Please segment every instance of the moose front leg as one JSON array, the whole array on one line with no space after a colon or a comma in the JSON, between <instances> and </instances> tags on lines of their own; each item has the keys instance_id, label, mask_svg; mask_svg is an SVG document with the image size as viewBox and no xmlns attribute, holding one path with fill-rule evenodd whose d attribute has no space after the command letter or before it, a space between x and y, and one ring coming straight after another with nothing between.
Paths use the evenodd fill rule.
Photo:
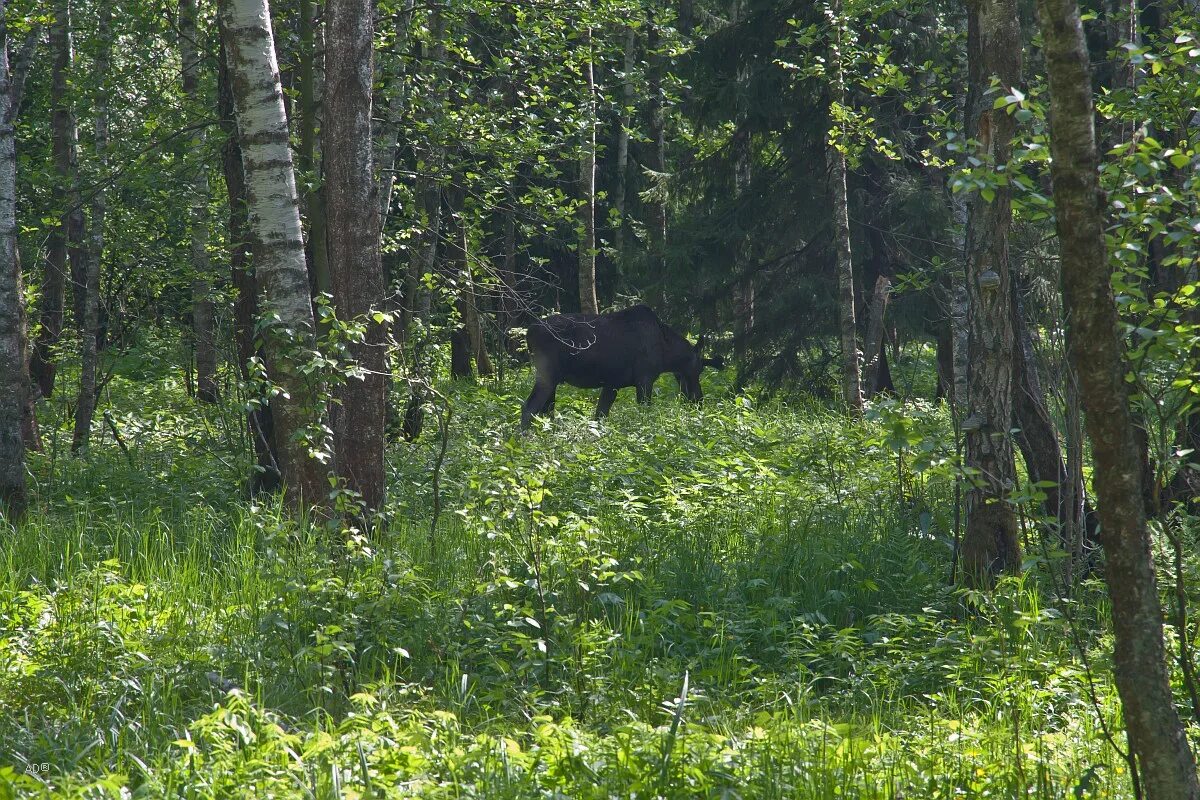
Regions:
<instances>
[{"instance_id":1,"label":"moose front leg","mask_svg":"<svg viewBox=\"0 0 1200 800\"><path fill-rule=\"evenodd\" d=\"M607 415L617 396L617 389L605 388L601 391L595 414L595 419L599 420Z\"/></svg>"}]
</instances>

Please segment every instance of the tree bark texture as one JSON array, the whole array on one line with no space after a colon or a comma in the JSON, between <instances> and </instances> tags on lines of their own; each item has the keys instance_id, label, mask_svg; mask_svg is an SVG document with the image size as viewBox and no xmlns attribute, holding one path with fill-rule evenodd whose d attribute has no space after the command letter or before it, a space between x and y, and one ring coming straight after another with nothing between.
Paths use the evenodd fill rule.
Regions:
<instances>
[{"instance_id":1,"label":"tree bark texture","mask_svg":"<svg viewBox=\"0 0 1200 800\"><path fill-rule=\"evenodd\" d=\"M582 134L582 155L580 163L580 190L583 202L580 209L581 237L578 247L578 284L581 313L599 314L596 281L596 113L595 86L592 44L592 32L590 27L585 36L588 55L583 69L587 95L584 113L585 119Z\"/></svg>"},{"instance_id":2,"label":"tree bark texture","mask_svg":"<svg viewBox=\"0 0 1200 800\"><path fill-rule=\"evenodd\" d=\"M72 448L75 453L87 449L97 400L98 341L100 278L104 247L105 221L107 208L104 189L98 185L92 192L88 234L83 316L78 322L81 336L81 367L79 391L76 404ZM95 157L98 173L104 174L107 166L108 134L108 86L106 82L110 62L112 37L111 26L111 6L104 4L97 11L97 53L93 68L97 89L93 103L94 129L93 133Z\"/></svg>"},{"instance_id":3,"label":"tree bark texture","mask_svg":"<svg viewBox=\"0 0 1200 800\"><path fill-rule=\"evenodd\" d=\"M28 504L22 419L28 390L23 359L21 336L21 308L23 301L20 290L19 266L16 255L16 159L12 84L8 58L7 0L0 0L0 517L14 521L22 516Z\"/></svg>"},{"instance_id":4,"label":"tree bark texture","mask_svg":"<svg viewBox=\"0 0 1200 800\"><path fill-rule=\"evenodd\" d=\"M362 376L349 378L338 390L340 405L335 432L338 473L348 488L358 493L368 509L378 509L384 501L386 485L385 458L386 401L389 383L386 322L374 314L382 311L385 289L380 236L380 209L374 171L371 126L373 67L373 3L369 0L330 0L327 6L326 114L323 130L323 153L329 234L328 242L336 310L342 321L361 321L366 325L364 341L351 344L350 350Z\"/></svg>"},{"instance_id":5,"label":"tree bark texture","mask_svg":"<svg viewBox=\"0 0 1200 800\"><path fill-rule=\"evenodd\" d=\"M260 354L255 338L255 325L258 315L257 283L250 267L249 237L244 173L240 146L238 142L233 98L228 73L225 47L221 43L218 61L218 113L225 140L222 150L222 163L227 193L229 254L231 281L234 291L233 323L239 374L242 381L248 383L251 377L249 367L250 359ZM251 496L263 491L272 492L278 490L281 480L276 454L276 446L269 398L249 405L247 416L247 431L255 458L255 468L248 483Z\"/></svg>"},{"instance_id":6,"label":"tree bark texture","mask_svg":"<svg viewBox=\"0 0 1200 800\"><path fill-rule=\"evenodd\" d=\"M966 524L962 554L964 577L970 586L988 586L1000 573L1018 570L1021 560L1016 515L1008 499L1015 485L1015 464L1010 430L1012 419L1014 337L1008 239L1011 222L1011 191L1007 185L996 185L991 201L978 192L969 201L966 250L966 276L969 367L968 414L963 423L967 467L975 472L966 499ZM997 76L1004 92L1019 84L1021 72L1021 38L1015 0L973 0L967 13L977 15L982 62L978 77L985 82ZM1003 109L993 109L993 100L980 89L973 94L975 104L967 109L983 160L999 171L1008 165L1016 120Z\"/></svg>"},{"instance_id":7,"label":"tree bark texture","mask_svg":"<svg viewBox=\"0 0 1200 800\"><path fill-rule=\"evenodd\" d=\"M329 490L323 467L311 453L322 444L313 440L319 420L319 404L309 377L301 371L314 348L314 324L287 123L273 41L270 15L266 0L225 0L223 10L226 16L226 52L239 132L245 181L248 231L254 258L255 273L264 295L264 311L278 320L263 342L270 381L281 390L273 397L272 410L276 430L278 462L292 506L323 502Z\"/></svg>"},{"instance_id":8,"label":"tree bark texture","mask_svg":"<svg viewBox=\"0 0 1200 800\"><path fill-rule=\"evenodd\" d=\"M196 373L197 399L211 404L218 400L217 377L217 351L215 339L215 304L212 297L211 265L208 250L209 239L208 214L209 186L206 166L199 164L191 180L190 239L190 252L193 271L192 290L193 342ZM178 21L182 87L184 96L193 109L204 108L204 102L200 95L199 80L201 57L198 45L197 0L180 0ZM203 152L205 134L202 128L197 134L192 146Z\"/></svg>"},{"instance_id":9,"label":"tree bark texture","mask_svg":"<svg viewBox=\"0 0 1200 800\"><path fill-rule=\"evenodd\" d=\"M1098 182L1098 166L1088 53L1076 0L1038 0L1050 92L1052 180L1061 255L1062 284L1068 340L1068 355L1078 375L1087 431L1092 443L1093 473L1115 637L1114 650L1115 674L1130 745L1146 800L1193 800L1200 796L1194 759L1174 702L1164 649L1162 615L1142 495L1142 479L1125 375L1126 368L1104 237L1103 213L1104 203Z\"/></svg>"},{"instance_id":10,"label":"tree bark texture","mask_svg":"<svg viewBox=\"0 0 1200 800\"><path fill-rule=\"evenodd\" d=\"M73 61L70 6L69 0L57 0L53 8L54 19L50 27L50 45L53 57L51 90L54 101L51 117L51 131L56 180L54 200L62 215L60 222L50 234L47 248L48 252L39 309L41 327L31 363L31 372L43 397L52 397L55 388L58 356L57 349L63 329L69 254L78 259L80 255L78 246L82 238L82 210L78 201L78 137L76 124L70 101L69 86Z\"/></svg>"}]
</instances>

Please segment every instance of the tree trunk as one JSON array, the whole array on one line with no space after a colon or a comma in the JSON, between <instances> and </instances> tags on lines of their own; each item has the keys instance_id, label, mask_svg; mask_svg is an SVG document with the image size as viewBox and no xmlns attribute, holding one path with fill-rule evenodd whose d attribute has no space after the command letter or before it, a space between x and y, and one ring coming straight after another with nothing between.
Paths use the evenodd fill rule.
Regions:
<instances>
[{"instance_id":1,"label":"tree trunk","mask_svg":"<svg viewBox=\"0 0 1200 800\"><path fill-rule=\"evenodd\" d=\"M250 254L244 171L238 142L234 106L222 33L218 64L218 113L225 140L222 150L222 164L227 192L229 256L232 286L235 292L233 318L239 376L248 386L251 381L250 360L260 354L254 331L258 313L257 285L253 273L249 270ZM248 405L247 430L255 460L255 468L249 483L249 495L277 491L281 483L269 398L262 398Z\"/></svg>"},{"instance_id":2,"label":"tree trunk","mask_svg":"<svg viewBox=\"0 0 1200 800\"><path fill-rule=\"evenodd\" d=\"M977 471L966 497L966 524L962 554L963 578L972 586L988 586L1000 573L1018 570L1021 560L1016 516L1008 498L1015 485L1015 465L1010 430L1012 419L1014 336L1007 235L1011 224L1011 189L1006 185L997 185L991 202L980 193L971 197L967 229L966 272L970 366L968 392L968 416L963 423L967 467ZM973 0L967 13L977 16L981 61L978 74L985 83L996 75L1005 91L1019 84L1021 71L1021 39L1015 0ZM966 109L984 160L1000 170L1008 165L1016 120L1004 109L994 109L982 90L984 83L972 95L976 103Z\"/></svg>"},{"instance_id":3,"label":"tree trunk","mask_svg":"<svg viewBox=\"0 0 1200 800\"><path fill-rule=\"evenodd\" d=\"M628 25L625 30L624 60L622 90L622 104L618 117L616 160L616 178L614 190L614 206L617 212L617 221L614 233L614 246L619 275L626 265L627 198L628 168L631 117L630 112L634 102L633 74L636 62L637 48L637 33L634 27Z\"/></svg>"},{"instance_id":4,"label":"tree trunk","mask_svg":"<svg viewBox=\"0 0 1200 800\"><path fill-rule=\"evenodd\" d=\"M735 386L740 391L748 383L750 366L748 362L749 339L753 335L755 311L755 289L751 266L750 242L746 236L741 236L735 244L734 283L732 289L732 308L734 316ZM734 192L740 203L744 199L752 180L752 161L749 135L745 130L736 132L734 142ZM740 100L739 123L744 113L744 105Z\"/></svg>"},{"instance_id":5,"label":"tree trunk","mask_svg":"<svg viewBox=\"0 0 1200 800\"><path fill-rule=\"evenodd\" d=\"M1014 279L1012 283L1013 300L1012 305L1014 337L1013 400L1014 426L1017 430L1016 440L1024 461L1030 483L1044 483L1042 490L1046 496L1042 506L1043 515L1054 522L1059 547L1070 554L1077 548L1076 532L1082 533L1083 540L1095 542L1097 533L1094 518L1082 492L1082 483L1073 479L1064 461L1057 431L1045 402L1045 395L1038 375L1032 340L1025 317L1018 281Z\"/></svg>"},{"instance_id":6,"label":"tree trunk","mask_svg":"<svg viewBox=\"0 0 1200 800\"><path fill-rule=\"evenodd\" d=\"M653 279L661 285L666 279L667 213L667 200L665 189L661 184L665 180L666 166L665 121L665 102L662 84L664 57L659 53L660 33L657 23L651 17L647 27L647 44L649 111L649 170L653 173L652 180L653 186L649 196L648 223L648 239Z\"/></svg>"},{"instance_id":7,"label":"tree trunk","mask_svg":"<svg viewBox=\"0 0 1200 800\"><path fill-rule=\"evenodd\" d=\"M451 222L453 236L452 267L457 285L456 305L462 320L461 336L456 340L452 339L452 347L465 351L465 360L461 354L453 377L470 377L470 360L474 360L475 370L480 377L490 376L494 372L486 347L486 343L483 333L478 297L476 293L469 254L469 229L464 215L463 194L460 188L455 194L455 207ZM464 375L460 370L464 362L467 367Z\"/></svg>"},{"instance_id":8,"label":"tree trunk","mask_svg":"<svg viewBox=\"0 0 1200 800\"><path fill-rule=\"evenodd\" d=\"M298 508L307 503L323 502L329 491L323 467L311 454L325 445L317 439L321 406L308 376L302 371L314 348L314 326L294 172L267 0L225 0L223 6L229 76L236 110L245 180L248 231L254 258L255 273L263 291L266 313L276 316L278 323L265 334L264 349L269 377L280 390L273 398L272 411L277 433L278 461L290 503Z\"/></svg>"},{"instance_id":9,"label":"tree trunk","mask_svg":"<svg viewBox=\"0 0 1200 800\"><path fill-rule=\"evenodd\" d=\"M50 44L53 55L52 80L52 147L55 166L56 184L53 196L56 207L63 215L50 235L39 311L41 326L31 365L31 372L43 397L52 397L55 388L58 356L57 348L62 335L69 252L78 259L78 246L82 237L82 210L78 202L78 135L70 100L70 84L73 56L69 0L56 0L53 10L54 20L50 27ZM76 272L72 263L72 275Z\"/></svg>"},{"instance_id":10,"label":"tree trunk","mask_svg":"<svg viewBox=\"0 0 1200 800\"><path fill-rule=\"evenodd\" d=\"M380 509L386 492L385 451L386 402L390 376L387 358L387 323L381 316L385 290L380 237L380 208L374 172L371 127L373 68L373 3L369 0L329 0L327 11L326 113L323 131L323 152L329 233L329 253L337 314L344 321L361 321L366 325L364 341L350 344L350 351L363 375L350 379L339 389L340 405L334 426L338 472L348 488L360 495L367 509Z\"/></svg>"},{"instance_id":11,"label":"tree trunk","mask_svg":"<svg viewBox=\"0 0 1200 800\"><path fill-rule=\"evenodd\" d=\"M298 100L298 126L299 132L298 167L304 182L304 222L308 233L306 255L310 284L314 296L333 291L328 242L328 221L317 153L318 106L317 83L318 59L324 57L324 47L316 20L316 0L300 0L299 7Z\"/></svg>"},{"instance_id":12,"label":"tree trunk","mask_svg":"<svg viewBox=\"0 0 1200 800\"><path fill-rule=\"evenodd\" d=\"M85 278L83 318L79 321L81 337L81 372L74 424L72 451L78 452L87 448L97 399L97 378L100 276L104 247L106 200L103 186L93 188L87 254L87 266ZM104 4L98 9L97 34L98 51L93 68L97 89L94 100L94 147L98 174L105 174L107 164L108 134L108 88L106 84L111 52L111 6Z\"/></svg>"},{"instance_id":13,"label":"tree trunk","mask_svg":"<svg viewBox=\"0 0 1200 800\"><path fill-rule=\"evenodd\" d=\"M1102 211L1105 205L1098 183L1098 167L1088 55L1076 0L1038 0L1050 92L1052 176L1061 258L1062 284L1068 339L1068 356L1078 374L1087 432L1092 442L1093 472L1115 636L1113 664L1131 751L1146 800L1196 800L1200 795L1192 753L1174 702L1163 642L1162 615L1142 495L1141 473L1125 375L1126 367L1105 244Z\"/></svg>"},{"instance_id":14,"label":"tree trunk","mask_svg":"<svg viewBox=\"0 0 1200 800\"><path fill-rule=\"evenodd\" d=\"M951 341L951 400L960 420L965 418L968 406L969 392L968 380L969 362L968 296L966 284L965 266L961 264L950 271L949 318ZM955 223L954 243L956 252L965 256L966 250L965 232L967 221L966 199L957 194L951 200Z\"/></svg>"},{"instance_id":15,"label":"tree trunk","mask_svg":"<svg viewBox=\"0 0 1200 800\"><path fill-rule=\"evenodd\" d=\"M881 275L877 278L869 311L867 330L864 348L863 384L867 397L873 397L885 388L883 379L886 373L888 383L890 383L890 371L887 364L887 356L884 348L885 316L890 297L891 282L889 277Z\"/></svg>"},{"instance_id":16,"label":"tree trunk","mask_svg":"<svg viewBox=\"0 0 1200 800\"><path fill-rule=\"evenodd\" d=\"M578 273L580 308L583 314L599 314L596 281L596 253L597 249L595 220L596 210L596 111L594 71L592 45L592 32L590 27L584 36L588 53L584 71L587 95L584 113L586 118L582 138L583 153L580 164L580 191L584 198L580 211L582 235L578 248Z\"/></svg>"},{"instance_id":17,"label":"tree trunk","mask_svg":"<svg viewBox=\"0 0 1200 800\"><path fill-rule=\"evenodd\" d=\"M28 504L24 443L21 424L28 388L23 361L21 339L21 309L23 302L20 289L19 268L16 256L16 162L14 122L17 110L14 106L8 58L7 11L6 0L0 0L0 517L14 521L22 516Z\"/></svg>"},{"instance_id":18,"label":"tree trunk","mask_svg":"<svg viewBox=\"0 0 1200 800\"><path fill-rule=\"evenodd\" d=\"M209 189L206 165L198 164L191 182L190 249L193 272L192 290L193 342L195 358L197 397L201 402L214 403L218 400L217 379L217 352L214 329L216 309L211 290L211 266L208 253L209 231L207 218ZM198 46L197 0L180 0L178 17L182 88L185 99L193 109L205 108L199 85L201 55ZM201 129L193 146L203 152L205 133Z\"/></svg>"},{"instance_id":19,"label":"tree trunk","mask_svg":"<svg viewBox=\"0 0 1200 800\"><path fill-rule=\"evenodd\" d=\"M378 173L380 216L381 229L385 226L391 209L395 183L395 172L399 142L405 107L405 64L409 56L408 49L409 32L414 11L415 0L406 0L396 25L394 52L395 61L387 85L386 95L387 107L385 119L376 141L378 148L375 166Z\"/></svg>"},{"instance_id":20,"label":"tree trunk","mask_svg":"<svg viewBox=\"0 0 1200 800\"><path fill-rule=\"evenodd\" d=\"M847 189L847 164L843 150L845 135L838 127L832 111L835 104L843 105L845 101L844 67L841 58L843 18L840 0L836 0L830 9L834 17L836 41L831 53L832 79L831 127L826 153L835 249L835 268L837 274L839 327L841 346L842 384L843 401L853 412L861 414L863 401L856 321L854 276L850 237Z\"/></svg>"},{"instance_id":21,"label":"tree trunk","mask_svg":"<svg viewBox=\"0 0 1200 800\"><path fill-rule=\"evenodd\" d=\"M853 264L851 251L846 184L846 163L844 154L834 145L827 145L827 157L835 246L835 263L837 274L839 327L841 344L842 388L843 399L847 407L858 414L862 412L862 393L858 344L857 339Z\"/></svg>"}]
</instances>

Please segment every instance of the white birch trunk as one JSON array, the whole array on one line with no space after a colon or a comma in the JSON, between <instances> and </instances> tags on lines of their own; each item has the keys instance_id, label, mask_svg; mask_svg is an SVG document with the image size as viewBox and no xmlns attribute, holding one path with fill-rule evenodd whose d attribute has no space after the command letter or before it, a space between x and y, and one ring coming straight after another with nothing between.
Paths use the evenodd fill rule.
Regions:
<instances>
[{"instance_id":1,"label":"white birch trunk","mask_svg":"<svg viewBox=\"0 0 1200 800\"><path fill-rule=\"evenodd\" d=\"M263 291L263 312L276 322L265 336L264 347L270 380L280 390L272 400L279 450L279 465L292 505L323 501L328 491L323 468L311 454L325 443L314 440L319 419L319 403L308 377L301 371L314 348L314 326L294 170L267 0L226 0L224 6L228 68L234 97L245 176L248 224L256 274Z\"/></svg>"}]
</instances>

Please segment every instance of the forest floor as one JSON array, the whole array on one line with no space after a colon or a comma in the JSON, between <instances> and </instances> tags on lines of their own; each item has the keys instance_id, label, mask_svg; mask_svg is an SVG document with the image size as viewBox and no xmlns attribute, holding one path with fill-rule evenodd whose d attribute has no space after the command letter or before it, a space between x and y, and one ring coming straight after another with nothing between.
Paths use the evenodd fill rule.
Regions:
<instances>
[{"instance_id":1,"label":"forest floor","mask_svg":"<svg viewBox=\"0 0 1200 800\"><path fill-rule=\"evenodd\" d=\"M198 411L173 373L146 355L124 359L105 396L112 420L86 460L66 455L65 400L44 414L47 453L33 457L37 504L27 523L0 540L0 797L375 797L1086 798L1130 796L1122 760L1105 739L1105 727L1123 743L1108 657L1107 613L1101 585L1087 582L1069 599L1058 597L1045 564L987 596L968 596L948 585L953 537L953 442L944 408L921 403L877 403L863 423L808 400L790 403L734 394L725 375L705 375L708 398L700 410L677 400L664 379L649 409L622 395L607 422L590 422L594 392L560 391L558 417L520 438L515 425L529 374L445 388L453 409L437 491L443 511L431 530L439 439L433 416L419 442L391 448L393 508L387 529L363 532L289 519L271 502L245 500L236 402ZM1038 535L1028 530L1030 562L1039 562Z\"/></svg>"}]
</instances>

